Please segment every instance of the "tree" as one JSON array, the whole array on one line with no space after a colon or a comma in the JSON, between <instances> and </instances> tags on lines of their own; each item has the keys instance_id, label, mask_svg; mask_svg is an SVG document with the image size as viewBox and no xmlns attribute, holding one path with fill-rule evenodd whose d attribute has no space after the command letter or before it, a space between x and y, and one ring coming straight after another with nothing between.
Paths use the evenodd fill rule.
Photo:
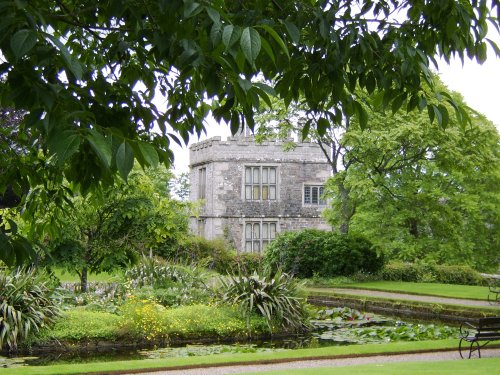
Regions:
<instances>
[{"instance_id":1,"label":"tree","mask_svg":"<svg viewBox=\"0 0 500 375\"><path fill-rule=\"evenodd\" d=\"M132 171L128 184L121 183L106 189L100 194L93 193L86 196L79 196L73 199L73 209L64 218L66 223L61 235L48 240L48 262L63 266L79 275L81 282L81 291L86 292L88 272L101 272L125 267L136 262L140 256L154 253L163 246L173 246L188 233L188 205L169 198L165 193L171 173L159 168L145 172ZM38 220L46 220L45 215Z\"/></svg>"},{"instance_id":2,"label":"tree","mask_svg":"<svg viewBox=\"0 0 500 375\"><path fill-rule=\"evenodd\" d=\"M169 147L170 141L187 142L191 134L204 132L204 120L210 112L217 120L229 123L234 134L242 126L253 128L253 114L263 101L268 103L270 95L278 95L287 105L303 97L309 109L318 114L318 131L322 132L331 124L340 124L346 118L357 116L364 127L369 119L356 92L357 87L382 94L385 106L427 109L444 123L449 116L445 106L431 102L426 86L434 88L429 68L437 54L446 60L455 55L485 61L488 42L498 55L499 48L485 36L489 25L498 28L499 1L452 1L375 1L371 0L275 1L252 0L238 1L200 1L184 0L158 1L94 0L84 3L72 0L28 1L0 0L0 59L0 106L27 111L18 132L32 134L27 147L46 157L62 177L85 193L100 184L111 185L115 173L126 178L136 160L143 166L171 163L173 156ZM42 179L29 180L30 190L42 186L48 177L41 172ZM165 97L165 109L158 108L154 99L160 94ZM466 113L456 105L454 109L460 121L466 121ZM273 86L256 81L257 76L274 82ZM62 203L64 191L55 194Z\"/></svg>"},{"instance_id":3,"label":"tree","mask_svg":"<svg viewBox=\"0 0 500 375\"><path fill-rule=\"evenodd\" d=\"M437 122L429 123L424 115L416 113L390 115L379 113L372 113L373 119L369 128L364 130L354 121L342 142L347 151L346 157L351 166L333 179L341 179L350 192L350 199L356 203L356 213L351 219L350 228L356 233L362 233L392 257L406 261L427 261L432 263L467 264L486 270L495 268L500 244L499 225L500 194L496 188L500 182L500 137L493 124L479 114L471 111L472 123L463 129L452 121L444 130ZM328 218L335 223L342 197L338 192L332 196L333 208ZM330 191L336 192L337 183L332 180Z\"/></svg>"}]
</instances>

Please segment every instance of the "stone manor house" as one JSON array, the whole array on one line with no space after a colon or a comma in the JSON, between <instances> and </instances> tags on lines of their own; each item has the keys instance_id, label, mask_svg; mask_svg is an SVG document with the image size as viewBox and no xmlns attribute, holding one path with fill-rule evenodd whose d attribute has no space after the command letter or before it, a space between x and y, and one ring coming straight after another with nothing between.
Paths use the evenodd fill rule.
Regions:
<instances>
[{"instance_id":1,"label":"stone manor house","mask_svg":"<svg viewBox=\"0 0 500 375\"><path fill-rule=\"evenodd\" d=\"M290 151L283 151L283 142L273 141L256 144L253 136L236 136L222 142L221 137L214 137L190 146L190 176L191 190L190 197L191 201L202 200L203 204L199 216L191 219L191 228L193 232L208 239L219 237L227 237L239 251L260 253L278 232L308 228L329 229L320 212L326 207L326 203L322 198L323 186L330 173L330 168L319 146L314 143L298 143L296 148Z\"/></svg>"}]
</instances>

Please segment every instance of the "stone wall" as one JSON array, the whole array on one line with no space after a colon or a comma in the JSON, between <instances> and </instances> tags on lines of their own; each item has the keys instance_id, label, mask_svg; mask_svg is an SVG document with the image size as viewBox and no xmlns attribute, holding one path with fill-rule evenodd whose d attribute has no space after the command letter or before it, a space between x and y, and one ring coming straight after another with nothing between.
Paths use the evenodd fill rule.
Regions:
<instances>
[{"instance_id":1,"label":"stone wall","mask_svg":"<svg viewBox=\"0 0 500 375\"><path fill-rule=\"evenodd\" d=\"M303 204L304 185L322 185L330 175L330 168L320 148L315 143L299 143L294 150L285 152L281 142L266 142L262 144L255 144L252 137L231 138L222 142L219 136L190 146L191 186L191 200L197 200L199 196L199 168L206 168L206 198L199 217L205 220L204 237L209 238L221 237L226 230L240 251L243 245L243 228L246 221L274 221L278 223L277 232L314 227L324 229L330 228L320 216L324 206ZM249 166L260 166L275 167L277 172L277 199L266 201L247 201L244 196L245 170ZM198 228L197 219L193 219L192 228L195 232Z\"/></svg>"}]
</instances>

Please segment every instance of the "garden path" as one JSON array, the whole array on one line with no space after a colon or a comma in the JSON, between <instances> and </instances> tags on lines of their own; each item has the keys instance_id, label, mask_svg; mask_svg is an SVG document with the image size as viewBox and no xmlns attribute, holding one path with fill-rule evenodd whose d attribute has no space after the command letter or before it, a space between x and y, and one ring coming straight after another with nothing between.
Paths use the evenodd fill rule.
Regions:
<instances>
[{"instance_id":1,"label":"garden path","mask_svg":"<svg viewBox=\"0 0 500 375\"><path fill-rule=\"evenodd\" d=\"M168 370L140 372L141 374L148 375L220 375L241 374L255 372L308 368L334 367L367 364L378 364L398 362L436 361L457 360L461 360L458 351L442 351L438 352L421 353L413 354L383 355L333 359L315 360L301 360L289 362L266 364L254 364L199 368L175 370ZM500 357L500 349L484 349L481 351L482 357Z\"/></svg>"},{"instance_id":2,"label":"garden path","mask_svg":"<svg viewBox=\"0 0 500 375\"><path fill-rule=\"evenodd\" d=\"M324 291L333 292L339 294L374 297L378 297L403 300L418 301L424 302L457 305L474 306L491 307L491 304L487 301L442 297L423 295L418 295L402 293L387 292L381 291L359 289L339 288L308 288L308 290L319 292Z\"/></svg>"}]
</instances>

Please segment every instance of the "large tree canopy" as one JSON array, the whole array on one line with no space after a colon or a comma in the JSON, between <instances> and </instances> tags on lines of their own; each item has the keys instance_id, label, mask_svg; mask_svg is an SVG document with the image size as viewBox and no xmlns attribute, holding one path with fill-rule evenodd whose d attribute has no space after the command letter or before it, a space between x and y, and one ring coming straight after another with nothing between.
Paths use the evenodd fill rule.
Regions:
<instances>
[{"instance_id":1,"label":"large tree canopy","mask_svg":"<svg viewBox=\"0 0 500 375\"><path fill-rule=\"evenodd\" d=\"M204 120L209 114L230 124L234 133L243 125L253 127L253 114L261 101L269 102L269 95L276 95L288 103L304 98L309 109L321 115L315 124L319 132L354 115L366 126L368 116L355 89L360 88L379 95L384 105L396 110L401 107L427 109L430 115L445 125L449 116L446 106L432 102L424 88L433 86L430 68L436 56L485 59L488 41L498 55L499 48L486 38L489 25L498 29L499 1L410 0L406 1L339 0L335 1L189 0L92 0L83 2L72 0L0 0L0 107L27 111L18 131L27 135L27 147L38 151L31 156L38 163L29 182L31 188L55 179L51 167L85 192L100 183L110 183L116 172L126 179L135 159L143 166L173 161L169 142L188 141L190 135L204 131ZM1 176L0 194L17 183ZM453 103L459 120L465 121L466 113ZM11 158L13 166L21 164ZM54 187L52 195L59 197ZM0 231L0 241L6 238ZM10 176L22 175L13 171Z\"/></svg>"}]
</instances>

